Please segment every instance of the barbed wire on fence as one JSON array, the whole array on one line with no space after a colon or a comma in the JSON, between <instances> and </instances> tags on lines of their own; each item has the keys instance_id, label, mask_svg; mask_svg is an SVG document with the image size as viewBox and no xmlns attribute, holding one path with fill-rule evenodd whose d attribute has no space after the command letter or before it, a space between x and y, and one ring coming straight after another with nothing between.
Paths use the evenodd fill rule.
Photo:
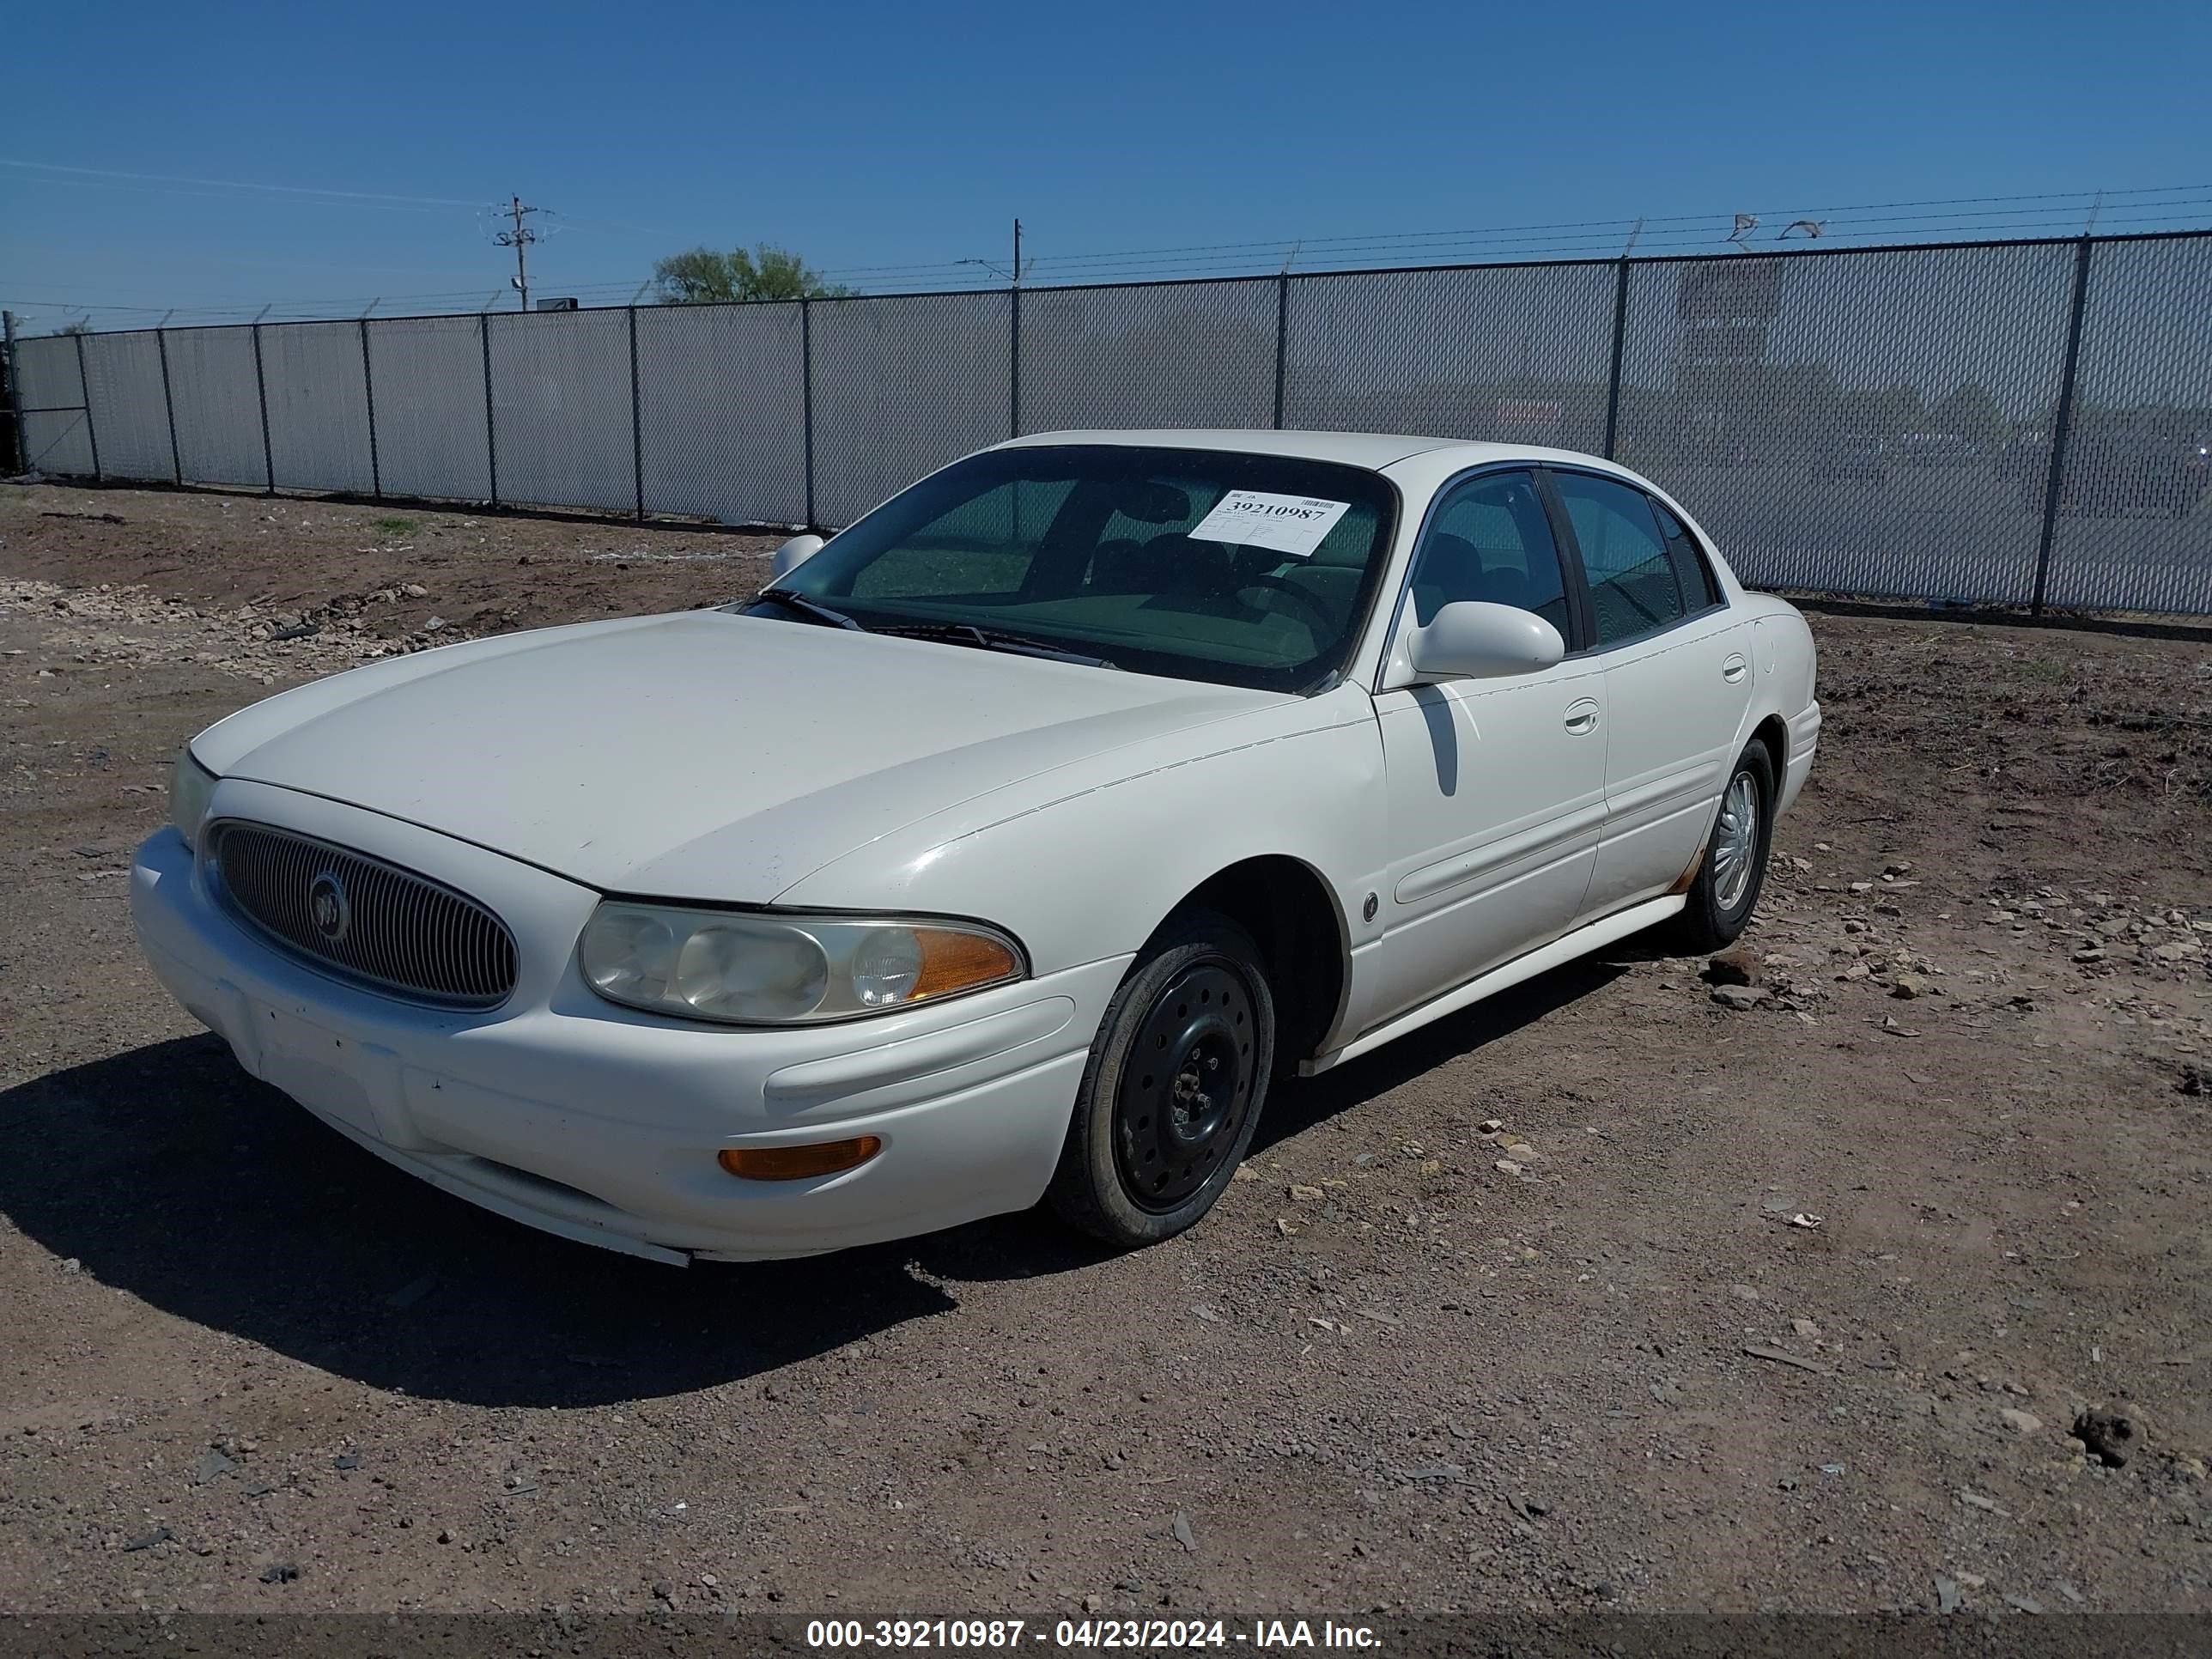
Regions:
<instances>
[{"instance_id":1,"label":"barbed wire on fence","mask_svg":"<svg viewBox=\"0 0 2212 1659\"><path fill-rule=\"evenodd\" d=\"M2212 216L2212 185L2175 185L2091 191L2028 193L1496 226L1474 228L1344 234L1033 255L1024 263L1045 282L1063 284L1187 279L1295 269L1316 271L1397 265L1614 257L1629 251L1692 252L1778 243L1805 225L1827 246L1982 240L2082 231L2199 228ZM477 313L514 301L504 274L483 282L434 291L171 303L40 293L3 299L1 304L47 319L49 326L123 327L358 317L372 310L407 314ZM274 196L280 204L382 205L406 212L467 212L480 240L503 204L82 168L0 158L0 166L71 185L175 191L194 188ZM823 276L868 295L973 289L982 260L969 258L830 267ZM555 283L556 290L584 305L629 303L642 295L640 280L629 275ZM674 236L673 233L592 213L561 215L562 223ZM1749 243L1735 240L1741 222L1753 225Z\"/></svg>"}]
</instances>

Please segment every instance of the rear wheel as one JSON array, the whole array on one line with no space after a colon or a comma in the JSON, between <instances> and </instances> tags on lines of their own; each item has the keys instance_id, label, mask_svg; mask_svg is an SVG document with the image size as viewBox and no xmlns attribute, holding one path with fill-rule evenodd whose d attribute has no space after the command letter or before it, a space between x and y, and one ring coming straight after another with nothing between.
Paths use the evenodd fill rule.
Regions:
<instances>
[{"instance_id":1,"label":"rear wheel","mask_svg":"<svg viewBox=\"0 0 2212 1659\"><path fill-rule=\"evenodd\" d=\"M1196 1224L1224 1191L1251 1140L1272 1071L1275 1024L1272 994L1256 945L1237 923L1212 912L1193 912L1170 921L1152 941L1115 995L1094 1043L1048 1200L1064 1220L1125 1249L1162 1241Z\"/></svg>"},{"instance_id":2,"label":"rear wheel","mask_svg":"<svg viewBox=\"0 0 2212 1659\"><path fill-rule=\"evenodd\" d=\"M1688 948L1711 951L1728 945L1741 934L1754 910L1763 884L1771 841L1771 812L1776 792L1772 760L1764 743L1753 742L1745 750L1732 769L1709 840L1676 927L1677 935Z\"/></svg>"}]
</instances>

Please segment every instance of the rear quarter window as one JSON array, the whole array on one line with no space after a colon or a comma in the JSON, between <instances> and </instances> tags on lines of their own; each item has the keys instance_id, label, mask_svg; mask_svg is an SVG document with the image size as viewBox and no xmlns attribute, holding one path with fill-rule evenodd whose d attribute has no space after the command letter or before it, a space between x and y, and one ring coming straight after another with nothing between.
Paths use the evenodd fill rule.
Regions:
<instances>
[{"instance_id":1,"label":"rear quarter window","mask_svg":"<svg viewBox=\"0 0 2212 1659\"><path fill-rule=\"evenodd\" d=\"M1690 612L1673 558L1662 537L1653 503L1643 492L1615 480L1564 471L1553 476L1571 526L1586 575L1597 646L1623 643L1668 627Z\"/></svg>"},{"instance_id":2,"label":"rear quarter window","mask_svg":"<svg viewBox=\"0 0 2212 1659\"><path fill-rule=\"evenodd\" d=\"M1722 598L1719 586L1702 547L1679 518L1662 503L1652 498L1650 504L1683 592L1692 611L1720 604Z\"/></svg>"}]
</instances>

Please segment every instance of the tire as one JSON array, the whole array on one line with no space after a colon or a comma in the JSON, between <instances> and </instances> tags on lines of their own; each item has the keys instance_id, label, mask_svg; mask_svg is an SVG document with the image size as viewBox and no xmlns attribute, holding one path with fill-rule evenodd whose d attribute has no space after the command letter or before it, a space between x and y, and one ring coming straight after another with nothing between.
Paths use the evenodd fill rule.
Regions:
<instances>
[{"instance_id":1,"label":"tire","mask_svg":"<svg viewBox=\"0 0 2212 1659\"><path fill-rule=\"evenodd\" d=\"M1170 1239L1199 1222L1230 1183L1251 1141L1272 1073L1276 1027L1273 997L1259 950L1244 929L1218 913L1194 911L1170 920L1150 943L1112 999L1091 1048L1058 1168L1046 1200L1065 1222L1120 1249L1133 1249Z\"/></svg>"},{"instance_id":2,"label":"tire","mask_svg":"<svg viewBox=\"0 0 2212 1659\"><path fill-rule=\"evenodd\" d=\"M1703 951L1720 949L1738 938L1753 914L1762 889L1771 843L1776 782L1771 753L1764 744L1754 741L1743 751L1734 766L1696 875L1674 932L1686 949ZM1753 817L1747 847L1736 830L1747 803Z\"/></svg>"}]
</instances>

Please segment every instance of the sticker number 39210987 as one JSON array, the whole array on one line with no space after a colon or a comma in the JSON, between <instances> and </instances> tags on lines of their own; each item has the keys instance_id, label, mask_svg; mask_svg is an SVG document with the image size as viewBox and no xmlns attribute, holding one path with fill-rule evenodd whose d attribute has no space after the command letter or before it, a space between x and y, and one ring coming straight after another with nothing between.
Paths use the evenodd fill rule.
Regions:
<instances>
[{"instance_id":1,"label":"sticker number 39210987","mask_svg":"<svg viewBox=\"0 0 2212 1659\"><path fill-rule=\"evenodd\" d=\"M1309 557L1348 509L1348 502L1243 489L1232 489L1188 533L1194 539L1257 547L1301 558Z\"/></svg>"}]
</instances>

